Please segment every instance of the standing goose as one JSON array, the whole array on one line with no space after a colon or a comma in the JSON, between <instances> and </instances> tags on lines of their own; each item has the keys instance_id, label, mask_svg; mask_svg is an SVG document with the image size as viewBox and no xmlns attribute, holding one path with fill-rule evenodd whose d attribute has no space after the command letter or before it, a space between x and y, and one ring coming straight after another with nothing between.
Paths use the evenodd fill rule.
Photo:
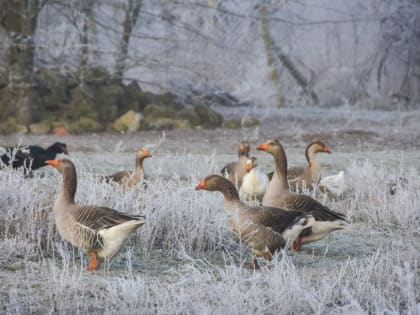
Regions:
<instances>
[{"instance_id":1,"label":"standing goose","mask_svg":"<svg viewBox=\"0 0 420 315\"><path fill-rule=\"evenodd\" d=\"M99 266L99 259L107 259L112 257L118 252L129 235L145 223L139 216L133 216L121 213L111 208L88 205L77 205L74 199L77 187L77 176L74 164L69 159L60 159L56 160L49 160L45 162L54 167L62 173L63 177L63 187L54 204L54 211L57 228L62 238L68 241L74 246L85 250L91 257L87 270L96 270Z\"/></svg>"},{"instance_id":2,"label":"standing goose","mask_svg":"<svg viewBox=\"0 0 420 315\"><path fill-rule=\"evenodd\" d=\"M267 189L269 182L268 176L259 168L256 157L249 157L246 163L246 172L247 172L243 178L241 188L240 186L239 194L242 200L257 200L261 201Z\"/></svg>"},{"instance_id":3,"label":"standing goose","mask_svg":"<svg viewBox=\"0 0 420 315\"><path fill-rule=\"evenodd\" d=\"M271 260L271 254L275 251L279 249L288 247L301 233L305 229L310 227L314 220L312 215L299 212L294 212L262 206L256 207L249 207L242 202L235 187L230 181L223 177L218 175L210 175L201 180L195 189L197 190L220 191L224 196L224 208L228 215L228 222L233 234L243 242L246 246L250 247L254 255L252 266L258 268L256 256L262 256L267 260Z\"/></svg>"},{"instance_id":4,"label":"standing goose","mask_svg":"<svg viewBox=\"0 0 420 315\"><path fill-rule=\"evenodd\" d=\"M125 188L130 188L136 184L141 181L144 175L143 168L143 161L147 158L152 157L152 155L148 149L144 148L138 150L136 154L135 165L135 172L123 171L117 172L109 176L106 176L105 179L107 182L111 181L115 182L119 184Z\"/></svg>"},{"instance_id":5,"label":"standing goose","mask_svg":"<svg viewBox=\"0 0 420 315\"><path fill-rule=\"evenodd\" d=\"M239 146L238 153L238 161L232 162L226 165L221 171L225 178L229 179L236 187L240 188L242 183L243 177L246 173L246 162L249 156L250 147L248 143L242 141Z\"/></svg>"},{"instance_id":6,"label":"standing goose","mask_svg":"<svg viewBox=\"0 0 420 315\"><path fill-rule=\"evenodd\" d=\"M321 173L320 171L321 167L316 158L316 154L320 152L331 153L329 146L323 142L319 141L314 141L307 146L305 151L305 155L308 162L308 166L301 166L289 168L287 177L292 190L302 192L304 188L311 190L313 190L313 186L319 183Z\"/></svg>"},{"instance_id":7,"label":"standing goose","mask_svg":"<svg viewBox=\"0 0 420 315\"><path fill-rule=\"evenodd\" d=\"M348 220L345 215L331 210L314 199L307 195L290 192L287 179L287 162L286 155L283 148L277 138L266 142L258 146L256 150L261 150L271 154L274 158L275 162L275 170L262 202L264 206L281 208L286 210L293 211L311 212L316 221L310 229L304 231L294 244L292 249L299 250L302 244L320 240L333 231L343 229L348 222Z\"/></svg>"}]
</instances>

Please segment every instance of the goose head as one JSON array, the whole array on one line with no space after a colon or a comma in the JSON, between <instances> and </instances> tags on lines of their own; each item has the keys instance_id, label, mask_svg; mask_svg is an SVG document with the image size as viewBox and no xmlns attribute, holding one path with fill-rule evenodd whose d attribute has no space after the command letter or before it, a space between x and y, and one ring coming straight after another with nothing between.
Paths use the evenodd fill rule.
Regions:
<instances>
[{"instance_id":1,"label":"goose head","mask_svg":"<svg viewBox=\"0 0 420 315\"><path fill-rule=\"evenodd\" d=\"M262 151L272 154L278 151L281 146L281 145L278 139L271 139L273 140L269 140L259 145L256 149Z\"/></svg>"},{"instance_id":2,"label":"goose head","mask_svg":"<svg viewBox=\"0 0 420 315\"><path fill-rule=\"evenodd\" d=\"M66 170L74 170L75 168L74 164L69 160L67 159L55 159L53 160L49 160L45 161L45 163L55 168L62 173L65 173Z\"/></svg>"},{"instance_id":3,"label":"goose head","mask_svg":"<svg viewBox=\"0 0 420 315\"><path fill-rule=\"evenodd\" d=\"M199 190L216 191L221 192L224 196L226 200L235 201L239 201L239 196L237 191L234 185L227 179L221 176L217 175L209 175L201 180L194 190Z\"/></svg>"},{"instance_id":4,"label":"goose head","mask_svg":"<svg viewBox=\"0 0 420 315\"><path fill-rule=\"evenodd\" d=\"M248 159L246 162L246 170L248 173L254 168L257 166L257 161L256 157L253 157L253 156L249 158Z\"/></svg>"},{"instance_id":5,"label":"goose head","mask_svg":"<svg viewBox=\"0 0 420 315\"><path fill-rule=\"evenodd\" d=\"M322 152L327 153L331 153L331 150L329 146L325 143L321 141L316 141L312 142L308 145L306 150L315 153Z\"/></svg>"},{"instance_id":6,"label":"goose head","mask_svg":"<svg viewBox=\"0 0 420 315\"><path fill-rule=\"evenodd\" d=\"M249 156L250 148L250 147L249 143L245 142L241 142L239 146L238 152L238 156Z\"/></svg>"},{"instance_id":7,"label":"goose head","mask_svg":"<svg viewBox=\"0 0 420 315\"><path fill-rule=\"evenodd\" d=\"M142 148L137 151L136 157L140 159L144 159L150 157L152 157L152 155L150 151L146 148Z\"/></svg>"}]
</instances>

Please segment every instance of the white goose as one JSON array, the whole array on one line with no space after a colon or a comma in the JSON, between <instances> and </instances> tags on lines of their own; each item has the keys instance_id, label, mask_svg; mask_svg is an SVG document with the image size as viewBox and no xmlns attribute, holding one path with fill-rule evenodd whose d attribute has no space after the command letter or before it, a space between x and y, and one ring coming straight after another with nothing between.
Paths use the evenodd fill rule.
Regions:
<instances>
[{"instance_id":1,"label":"white goose","mask_svg":"<svg viewBox=\"0 0 420 315\"><path fill-rule=\"evenodd\" d=\"M248 201L252 201L257 200L261 201L266 191L269 184L269 179L266 173L262 171L257 163L256 157L249 157L246 163L246 173L242 180L242 184L240 188L239 193L241 200Z\"/></svg>"},{"instance_id":2,"label":"white goose","mask_svg":"<svg viewBox=\"0 0 420 315\"><path fill-rule=\"evenodd\" d=\"M326 193L330 193L337 197L341 196L344 192L346 188L346 184L345 180L344 171L340 171L338 174L334 175L327 176L322 178L321 179L319 183L319 188L321 192Z\"/></svg>"}]
</instances>

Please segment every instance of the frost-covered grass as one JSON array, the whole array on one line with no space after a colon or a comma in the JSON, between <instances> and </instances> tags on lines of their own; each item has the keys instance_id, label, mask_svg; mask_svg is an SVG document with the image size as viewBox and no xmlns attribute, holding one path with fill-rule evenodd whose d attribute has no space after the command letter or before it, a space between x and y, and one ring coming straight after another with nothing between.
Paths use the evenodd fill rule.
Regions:
<instances>
[{"instance_id":1,"label":"frost-covered grass","mask_svg":"<svg viewBox=\"0 0 420 315\"><path fill-rule=\"evenodd\" d=\"M127 153L75 153L71 157L78 170L78 187L76 202L108 206L128 213L145 215L147 223L133 235L119 255L109 264L105 263L97 273L85 272L86 256L63 241L55 230L52 206L61 185L61 175L53 169L46 169L33 178L24 178L21 173L6 169L0 172L0 313L20 314L25 313L86 313L125 314L151 313L158 314L283 314L298 313L337 314L362 313L413 314L420 311L419 259L420 221L419 175L416 169L404 164L394 167L365 159L350 162L345 170L348 188L343 198L327 202L328 206L345 213L353 219L354 225L345 231L340 231L317 243L306 245L300 253L282 252L275 256L272 268L254 272L241 267L250 257L250 252L231 237L223 212L223 200L221 194L194 190L194 186L206 175L217 172L226 161L221 161L215 154L201 155L188 153L156 154L144 163L148 177L147 186L140 185L126 192L113 185L99 182L99 176L123 169L134 168L134 157ZM395 195L389 195L388 183L401 175L407 180L398 187Z\"/></svg>"}]
</instances>

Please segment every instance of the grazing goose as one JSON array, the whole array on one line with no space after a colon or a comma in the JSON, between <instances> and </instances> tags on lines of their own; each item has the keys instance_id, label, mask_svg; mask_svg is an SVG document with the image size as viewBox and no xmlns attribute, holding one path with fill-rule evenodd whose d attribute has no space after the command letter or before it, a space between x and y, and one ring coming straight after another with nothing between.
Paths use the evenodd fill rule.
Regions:
<instances>
[{"instance_id":1,"label":"grazing goose","mask_svg":"<svg viewBox=\"0 0 420 315\"><path fill-rule=\"evenodd\" d=\"M145 158L153 157L148 149L143 148L138 150L136 154L135 165L135 171L133 172L125 171L121 171L105 177L106 182L112 181L117 183L121 185L122 187L126 188L130 188L136 184L141 181L144 175L143 168L143 162Z\"/></svg>"},{"instance_id":2,"label":"grazing goose","mask_svg":"<svg viewBox=\"0 0 420 315\"><path fill-rule=\"evenodd\" d=\"M224 208L228 215L228 221L232 232L237 237L252 250L254 256L252 264L253 268L258 268L256 256L262 256L267 260L271 260L271 254L278 249L289 247L292 243L301 233L305 229L310 227L314 220L312 214L304 214L298 211L292 212L263 206L255 207L248 206L241 201L235 187L230 181L223 177L218 175L210 175L201 180L195 189L197 190L220 191L224 196Z\"/></svg>"},{"instance_id":3,"label":"grazing goose","mask_svg":"<svg viewBox=\"0 0 420 315\"><path fill-rule=\"evenodd\" d=\"M48 160L55 159L56 155L61 153L68 154L67 147L64 143L57 142L45 149L39 146L35 145L14 147L10 147L6 148L6 152L0 158L5 165L10 165L10 161L14 169L24 166L26 174L26 170L32 171L40 168L46 166L45 161Z\"/></svg>"},{"instance_id":4,"label":"grazing goose","mask_svg":"<svg viewBox=\"0 0 420 315\"><path fill-rule=\"evenodd\" d=\"M266 142L258 146L256 150L261 150L271 154L274 158L275 162L275 171L262 202L264 206L281 208L285 210L307 212L311 212L315 218L316 222L310 229L304 231L293 246L293 249L298 250L302 244L320 240L333 231L343 229L348 222L346 216L330 209L309 196L289 191L287 176L287 162L286 155L283 148L277 138Z\"/></svg>"},{"instance_id":5,"label":"grazing goose","mask_svg":"<svg viewBox=\"0 0 420 315\"><path fill-rule=\"evenodd\" d=\"M225 178L229 179L238 189L241 186L243 177L246 173L246 162L249 156L250 147L248 143L242 141L239 146L238 153L238 161L232 162L226 165L221 171Z\"/></svg>"},{"instance_id":6,"label":"grazing goose","mask_svg":"<svg viewBox=\"0 0 420 315\"><path fill-rule=\"evenodd\" d=\"M74 246L85 250L91 257L87 270L96 270L99 266L99 259L107 259L112 257L118 252L129 235L145 223L140 216L134 216L121 213L111 208L88 205L77 205L74 199L77 187L77 176L74 164L69 159L60 159L56 160L49 160L45 162L54 167L62 173L63 177L63 187L54 204L54 211L57 228L62 238L68 241Z\"/></svg>"},{"instance_id":7,"label":"grazing goose","mask_svg":"<svg viewBox=\"0 0 420 315\"><path fill-rule=\"evenodd\" d=\"M302 192L304 188L311 190L313 190L314 185L318 184L320 177L320 166L316 158L316 154L319 152L331 153L329 146L323 142L319 141L314 141L307 146L305 151L305 155L308 162L308 166L301 166L289 168L287 177L292 190Z\"/></svg>"},{"instance_id":8,"label":"grazing goose","mask_svg":"<svg viewBox=\"0 0 420 315\"><path fill-rule=\"evenodd\" d=\"M268 186L269 182L268 176L261 170L257 163L256 157L249 157L246 163L246 173L243 178L241 188L240 186L239 194L242 200L257 200L261 201L263 197Z\"/></svg>"}]
</instances>

